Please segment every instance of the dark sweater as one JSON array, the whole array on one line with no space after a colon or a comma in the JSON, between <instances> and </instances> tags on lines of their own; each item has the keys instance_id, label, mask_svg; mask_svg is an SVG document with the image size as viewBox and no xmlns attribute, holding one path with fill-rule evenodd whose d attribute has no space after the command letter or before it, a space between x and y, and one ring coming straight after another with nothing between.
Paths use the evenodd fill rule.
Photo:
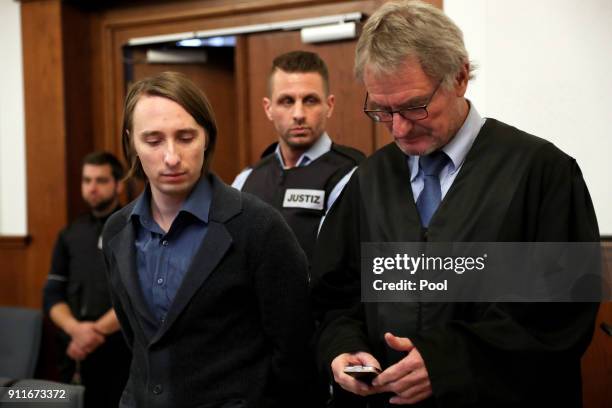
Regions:
<instances>
[{"instance_id":1,"label":"dark sweater","mask_svg":"<svg viewBox=\"0 0 612 408\"><path fill-rule=\"evenodd\" d=\"M306 258L294 236L278 212L253 196L230 188L214 176L210 176L213 190L208 232L193 260L164 322L159 329L153 329L152 316L141 295L134 259L134 227L128 217L133 205L129 205L111 218L105 228L103 239L113 302L124 333L134 355L129 380L120 406L159 407L269 407L308 406L307 397L294 400L296 395L303 395L310 373L307 345L311 335L312 325L307 299L308 291Z\"/></svg>"}]
</instances>

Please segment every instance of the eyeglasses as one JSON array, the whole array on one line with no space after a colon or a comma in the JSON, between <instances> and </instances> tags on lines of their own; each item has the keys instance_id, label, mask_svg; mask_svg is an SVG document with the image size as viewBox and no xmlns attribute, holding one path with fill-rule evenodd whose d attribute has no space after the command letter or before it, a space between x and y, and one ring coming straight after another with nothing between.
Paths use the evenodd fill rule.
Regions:
<instances>
[{"instance_id":1,"label":"eyeglasses","mask_svg":"<svg viewBox=\"0 0 612 408\"><path fill-rule=\"evenodd\" d=\"M428 117L428 113L427 108L443 81L440 81L425 104L419 106L396 110L367 109L368 99L368 92L366 96L363 110L366 115L376 122L393 122L393 114L397 113L407 120L415 121L424 119Z\"/></svg>"}]
</instances>

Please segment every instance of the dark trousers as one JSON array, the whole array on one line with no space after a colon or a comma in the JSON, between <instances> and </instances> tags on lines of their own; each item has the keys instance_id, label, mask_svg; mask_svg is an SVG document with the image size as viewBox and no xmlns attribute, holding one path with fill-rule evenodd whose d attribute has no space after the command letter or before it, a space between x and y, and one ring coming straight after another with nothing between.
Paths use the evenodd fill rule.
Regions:
<instances>
[{"instance_id":1,"label":"dark trousers","mask_svg":"<svg viewBox=\"0 0 612 408\"><path fill-rule=\"evenodd\" d=\"M93 352L84 360L80 362L80 372L81 382L85 387L84 401L85 408L102 408L117 407L128 378L131 355L120 332L107 337L105 343ZM60 363L60 374L62 382L71 383L74 376L76 364L65 354L67 346L66 342L61 340L64 359Z\"/></svg>"}]
</instances>

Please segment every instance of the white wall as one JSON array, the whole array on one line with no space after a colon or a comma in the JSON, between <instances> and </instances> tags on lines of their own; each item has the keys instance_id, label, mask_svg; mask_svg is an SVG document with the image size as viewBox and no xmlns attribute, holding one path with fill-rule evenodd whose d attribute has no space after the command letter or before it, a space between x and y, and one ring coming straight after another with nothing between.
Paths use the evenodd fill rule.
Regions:
<instances>
[{"instance_id":1,"label":"white wall","mask_svg":"<svg viewBox=\"0 0 612 408\"><path fill-rule=\"evenodd\" d=\"M24 114L20 14L20 2L5 0L0 2L0 55L2 59L0 66L0 235L23 235L27 234L26 205L26 192Z\"/></svg>"},{"instance_id":2,"label":"white wall","mask_svg":"<svg viewBox=\"0 0 612 408\"><path fill-rule=\"evenodd\" d=\"M477 76L468 89L468 96L475 104L482 115L498 119L551 141L578 161L588 185L595 206L602 235L612 235L612 0L444 0L444 11L463 29L470 58L478 64Z\"/></svg>"}]
</instances>

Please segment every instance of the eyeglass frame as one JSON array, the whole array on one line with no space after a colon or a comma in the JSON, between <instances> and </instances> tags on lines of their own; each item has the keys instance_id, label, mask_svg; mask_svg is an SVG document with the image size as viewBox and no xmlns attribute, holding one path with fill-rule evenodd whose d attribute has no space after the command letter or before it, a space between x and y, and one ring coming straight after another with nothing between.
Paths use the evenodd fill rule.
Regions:
<instances>
[{"instance_id":1,"label":"eyeglass frame","mask_svg":"<svg viewBox=\"0 0 612 408\"><path fill-rule=\"evenodd\" d=\"M393 121L393 115L397 113L404 119L412 121L416 121L426 119L429 115L427 108L431 103L436 93L442 84L443 80L441 80L435 88L429 97L426 103L422 105L413 107L411 108L395 110L367 109L367 104L369 93L366 91L366 95L363 108L363 112L373 121L377 123L389 123ZM403 112L413 112L417 110L423 110L426 115L420 118L414 119L404 116ZM369 114L372 113L383 113L390 114L390 120L378 120L374 117Z\"/></svg>"}]
</instances>

